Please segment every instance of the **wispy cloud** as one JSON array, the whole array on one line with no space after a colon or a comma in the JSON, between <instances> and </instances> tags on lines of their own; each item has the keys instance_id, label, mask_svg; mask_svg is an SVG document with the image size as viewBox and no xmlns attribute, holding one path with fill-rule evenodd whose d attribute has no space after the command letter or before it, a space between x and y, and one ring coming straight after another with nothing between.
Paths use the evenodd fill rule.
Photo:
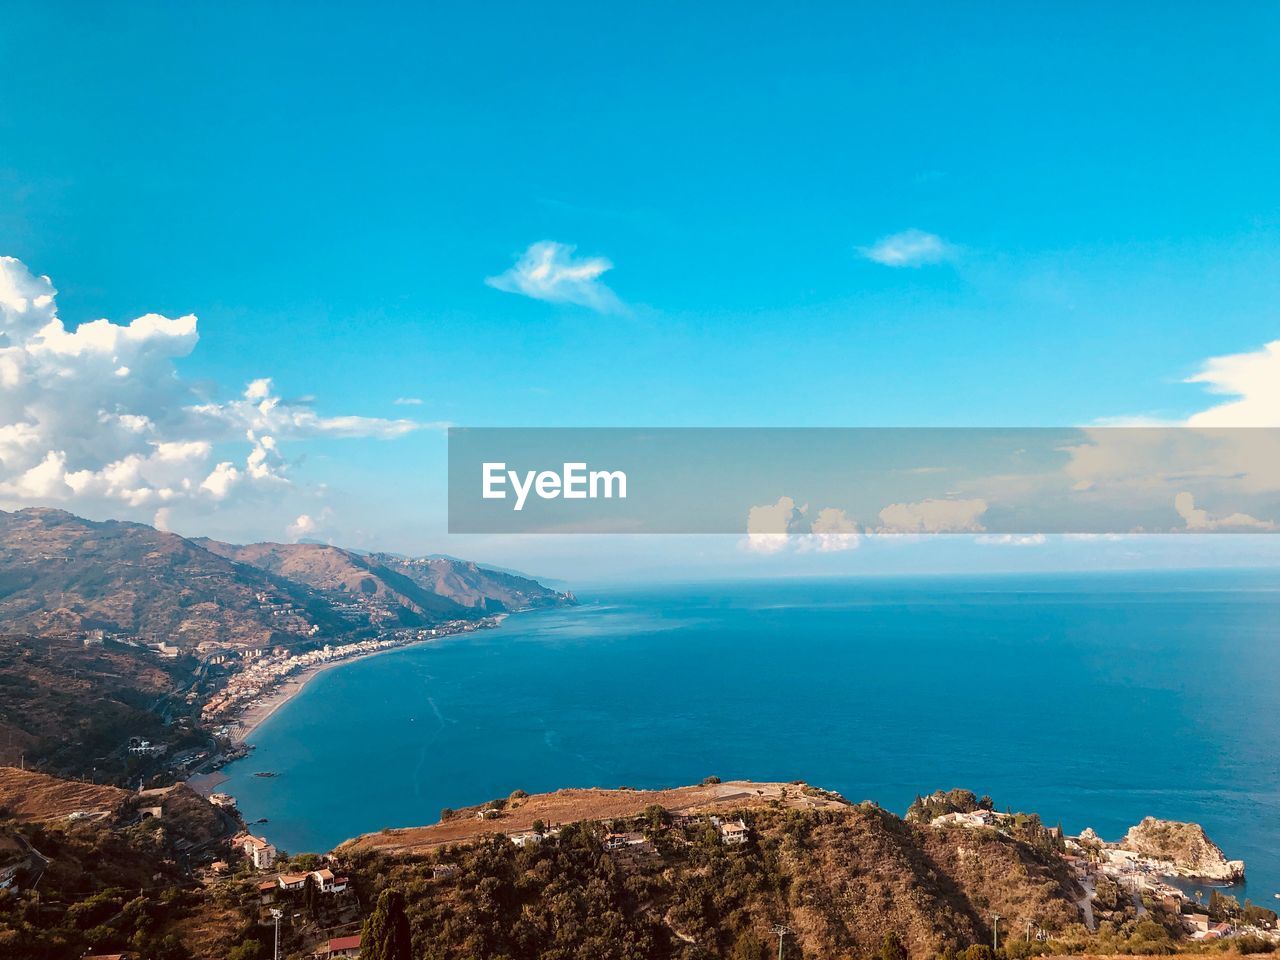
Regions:
<instances>
[{"instance_id":1,"label":"wispy cloud","mask_svg":"<svg viewBox=\"0 0 1280 960\"><path fill-rule=\"evenodd\" d=\"M548 240L534 243L521 255L513 267L500 275L487 278L486 284L496 289L552 303L569 303L583 306L601 313L623 313L627 308L613 291L599 278L614 265L605 257L574 258L575 246Z\"/></svg>"},{"instance_id":2,"label":"wispy cloud","mask_svg":"<svg viewBox=\"0 0 1280 960\"><path fill-rule=\"evenodd\" d=\"M393 402L394 405L405 406L418 406L422 405L424 401L420 398L414 397L398 397Z\"/></svg>"},{"instance_id":3,"label":"wispy cloud","mask_svg":"<svg viewBox=\"0 0 1280 960\"><path fill-rule=\"evenodd\" d=\"M913 228L880 238L872 246L859 248L860 255L874 262L891 267L916 267L941 262L954 256L955 248L939 236Z\"/></svg>"}]
</instances>

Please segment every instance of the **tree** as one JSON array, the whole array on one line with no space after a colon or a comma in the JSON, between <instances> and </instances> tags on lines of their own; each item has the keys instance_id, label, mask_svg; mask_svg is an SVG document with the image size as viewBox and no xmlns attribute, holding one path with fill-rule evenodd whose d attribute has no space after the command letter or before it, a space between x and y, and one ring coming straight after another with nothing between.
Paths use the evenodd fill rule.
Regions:
<instances>
[{"instance_id":1,"label":"tree","mask_svg":"<svg viewBox=\"0 0 1280 960\"><path fill-rule=\"evenodd\" d=\"M372 914L366 920L362 928L361 960L411 960L411 941L409 924L405 909L405 899L402 891L392 888L383 891Z\"/></svg>"},{"instance_id":2,"label":"tree","mask_svg":"<svg viewBox=\"0 0 1280 960\"><path fill-rule=\"evenodd\" d=\"M730 956L730 960L769 960L769 952L761 940L754 932L747 930L740 935L733 946Z\"/></svg>"},{"instance_id":3,"label":"tree","mask_svg":"<svg viewBox=\"0 0 1280 960\"><path fill-rule=\"evenodd\" d=\"M321 892L314 874L308 874L303 884L303 906L308 916L313 920L317 920L320 913L320 904Z\"/></svg>"},{"instance_id":4,"label":"tree","mask_svg":"<svg viewBox=\"0 0 1280 960\"><path fill-rule=\"evenodd\" d=\"M885 935L880 949L878 953L878 960L908 960L908 955L900 939L896 933L890 932Z\"/></svg>"}]
</instances>

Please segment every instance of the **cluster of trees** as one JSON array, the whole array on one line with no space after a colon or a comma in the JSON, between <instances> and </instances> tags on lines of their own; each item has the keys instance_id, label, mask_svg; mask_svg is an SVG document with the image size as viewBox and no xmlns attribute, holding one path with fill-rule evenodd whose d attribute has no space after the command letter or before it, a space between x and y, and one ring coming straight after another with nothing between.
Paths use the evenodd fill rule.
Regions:
<instances>
[{"instance_id":1,"label":"cluster of trees","mask_svg":"<svg viewBox=\"0 0 1280 960\"><path fill-rule=\"evenodd\" d=\"M1207 911L1208 915L1215 921L1222 921L1272 927L1278 922L1276 912L1254 904L1247 898L1242 906L1237 898L1215 889L1211 891Z\"/></svg>"},{"instance_id":2,"label":"cluster of trees","mask_svg":"<svg viewBox=\"0 0 1280 960\"><path fill-rule=\"evenodd\" d=\"M187 960L189 953L177 937L167 931L174 920L183 916L196 901L197 894L181 887L178 877L163 870L158 874L151 853L130 846L128 837L87 826L62 830L0 821L0 839L30 844L51 860L34 876L27 870L20 875L18 888L0 891L0 956L48 960L79 957L86 953L132 951L156 960ZM29 888L38 878L39 886L35 892Z\"/></svg>"},{"instance_id":3,"label":"cluster of trees","mask_svg":"<svg viewBox=\"0 0 1280 960\"><path fill-rule=\"evenodd\" d=\"M973 813L979 810L994 810L994 803L990 796L977 797L972 791L964 789L953 789L946 791L938 791L926 797L918 795L909 807L905 818L908 822L927 823L940 816L951 813Z\"/></svg>"}]
</instances>

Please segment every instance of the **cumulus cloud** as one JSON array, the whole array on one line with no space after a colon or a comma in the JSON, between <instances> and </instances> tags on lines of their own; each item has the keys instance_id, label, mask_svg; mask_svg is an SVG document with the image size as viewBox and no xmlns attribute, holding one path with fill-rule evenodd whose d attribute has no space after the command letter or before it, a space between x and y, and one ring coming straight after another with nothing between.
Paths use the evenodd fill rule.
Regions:
<instances>
[{"instance_id":1,"label":"cumulus cloud","mask_svg":"<svg viewBox=\"0 0 1280 960\"><path fill-rule=\"evenodd\" d=\"M838 552L854 549L860 545L860 529L858 524L841 509L828 507L820 510L810 527L810 533L801 549L812 549L822 552Z\"/></svg>"},{"instance_id":2,"label":"cumulus cloud","mask_svg":"<svg viewBox=\"0 0 1280 960\"><path fill-rule=\"evenodd\" d=\"M1196 507L1193 495L1189 492L1181 492L1174 499L1175 509L1185 522L1187 530L1201 532L1224 530L1237 530L1242 532L1250 530L1265 531L1274 531L1278 529L1276 523L1256 518L1248 514L1238 512L1223 516L1216 516L1203 509Z\"/></svg>"},{"instance_id":3,"label":"cumulus cloud","mask_svg":"<svg viewBox=\"0 0 1280 960\"><path fill-rule=\"evenodd\" d=\"M601 313L625 313L625 307L613 291L599 278L614 265L604 257L574 258L575 247L553 241L541 241L533 244L523 253L512 268L497 276L486 278L486 284L499 290L553 303L570 303L586 307Z\"/></svg>"},{"instance_id":4,"label":"cumulus cloud","mask_svg":"<svg viewBox=\"0 0 1280 960\"><path fill-rule=\"evenodd\" d=\"M797 506L793 498L784 495L772 504L754 506L748 511L747 536L742 544L745 549L755 553L774 554L787 550L798 552L836 552L854 549L860 545L860 526L842 510L837 508L822 508L812 522L806 522L807 506Z\"/></svg>"},{"instance_id":5,"label":"cumulus cloud","mask_svg":"<svg viewBox=\"0 0 1280 960\"><path fill-rule=\"evenodd\" d=\"M980 521L989 506L983 498L969 499L930 499L909 503L894 503L879 512L880 526L877 533L936 533L981 532L985 529Z\"/></svg>"},{"instance_id":6,"label":"cumulus cloud","mask_svg":"<svg viewBox=\"0 0 1280 960\"><path fill-rule=\"evenodd\" d=\"M1201 371L1189 378L1187 382L1205 384L1210 393L1232 396L1237 399L1216 405L1189 418L1187 424L1194 427L1280 427L1280 340L1274 340L1255 351L1212 358L1206 361Z\"/></svg>"},{"instance_id":7,"label":"cumulus cloud","mask_svg":"<svg viewBox=\"0 0 1280 960\"><path fill-rule=\"evenodd\" d=\"M782 496L775 503L750 507L748 512L746 548L754 552L765 553L777 553L788 546L788 534L794 531L803 519L804 508L798 507L792 497Z\"/></svg>"},{"instance_id":8,"label":"cumulus cloud","mask_svg":"<svg viewBox=\"0 0 1280 960\"><path fill-rule=\"evenodd\" d=\"M885 266L894 267L914 267L941 262L954 256L955 248L937 235L916 229L910 229L880 238L872 246L860 248L861 255L865 258Z\"/></svg>"},{"instance_id":9,"label":"cumulus cloud","mask_svg":"<svg viewBox=\"0 0 1280 960\"><path fill-rule=\"evenodd\" d=\"M314 538L333 519L333 511L326 507L314 516L309 513L300 513L295 520L283 530L289 539L289 543L296 543L304 538Z\"/></svg>"},{"instance_id":10,"label":"cumulus cloud","mask_svg":"<svg viewBox=\"0 0 1280 960\"><path fill-rule=\"evenodd\" d=\"M239 397L225 402L207 400L179 375L174 361L191 354L198 341L197 319L190 315L173 319L150 313L121 325L102 318L69 329L57 314L55 288L48 277L34 275L19 260L0 257L0 470L0 499L8 502L93 501L159 510L178 502L218 502L242 492L276 489L289 485L281 442L312 437L399 437L424 425L411 421L351 416L321 417L307 402L285 400L275 393L270 377L251 381ZM168 512L155 514L159 522L168 523Z\"/></svg>"}]
</instances>

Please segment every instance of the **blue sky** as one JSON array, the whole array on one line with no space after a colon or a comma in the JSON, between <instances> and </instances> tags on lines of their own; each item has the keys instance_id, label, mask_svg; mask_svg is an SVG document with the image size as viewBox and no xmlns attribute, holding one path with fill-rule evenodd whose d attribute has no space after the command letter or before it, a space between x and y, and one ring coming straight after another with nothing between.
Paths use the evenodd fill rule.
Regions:
<instances>
[{"instance_id":1,"label":"blue sky","mask_svg":"<svg viewBox=\"0 0 1280 960\"><path fill-rule=\"evenodd\" d=\"M649 5L630 11L591 5L128 5L38 4L8 7L0 52L12 82L0 105L0 252L53 279L62 323L196 314L200 342L175 360L180 376L223 403L260 377L320 415L499 425L1059 425L1138 415L1177 421L1212 404L1201 387L1183 382L1213 357L1257 351L1280 336L1280 97L1280 8L1270 4L1100 5ZM443 439L436 430L351 439L320 429L279 442L291 486L273 496L171 508L179 532L281 538L296 515L313 517L317 536L411 551L437 548L443 517ZM533 244L544 243L595 278L533 298L502 277ZM928 240L914 265L888 265L878 242L905 234ZM70 509L151 518L157 507L70 500ZM536 562L532 546L483 543L498 559Z\"/></svg>"}]
</instances>

